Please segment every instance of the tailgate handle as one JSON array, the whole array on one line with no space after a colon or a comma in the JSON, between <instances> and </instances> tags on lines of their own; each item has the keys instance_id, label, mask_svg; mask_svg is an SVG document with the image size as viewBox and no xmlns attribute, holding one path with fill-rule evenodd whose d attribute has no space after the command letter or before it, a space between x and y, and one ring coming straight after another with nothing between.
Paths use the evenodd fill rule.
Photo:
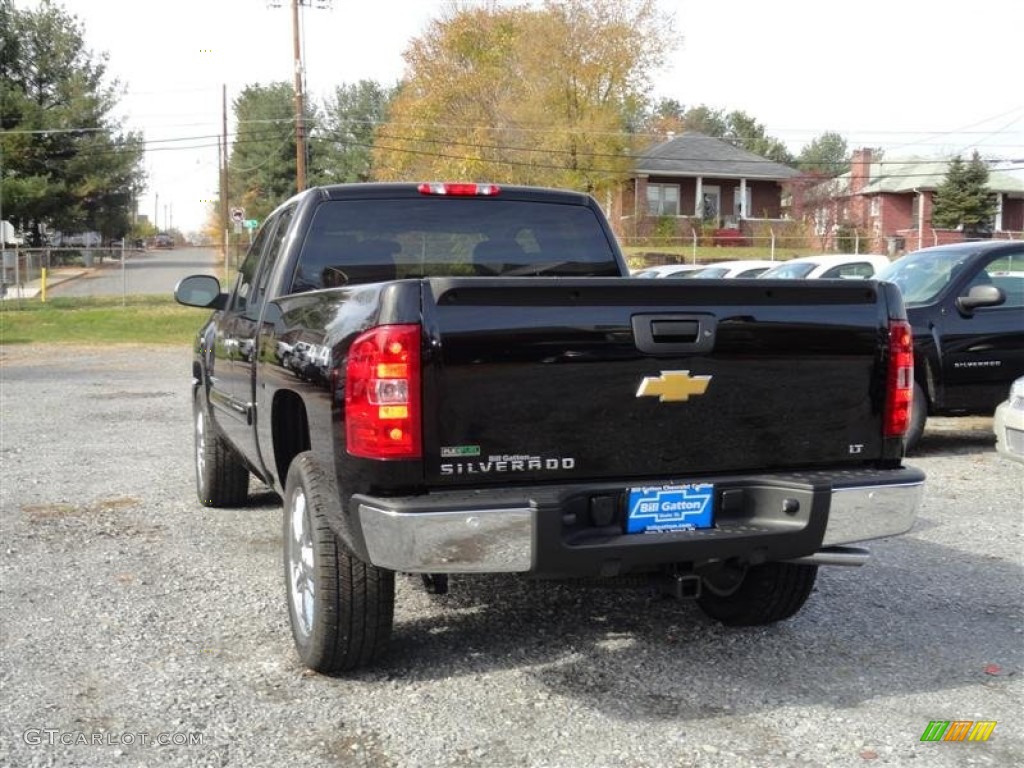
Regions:
<instances>
[{"instance_id":1,"label":"tailgate handle","mask_svg":"<svg viewBox=\"0 0 1024 768\"><path fill-rule=\"evenodd\" d=\"M713 315L700 315L660 314L658 315L634 315L631 320L636 347L643 352L655 355L699 354L710 351L714 347L716 319Z\"/></svg>"},{"instance_id":2,"label":"tailgate handle","mask_svg":"<svg viewBox=\"0 0 1024 768\"><path fill-rule=\"evenodd\" d=\"M657 343L692 343L697 340L700 327L699 322L692 320L684 320L672 321L663 320L651 322L652 339Z\"/></svg>"}]
</instances>

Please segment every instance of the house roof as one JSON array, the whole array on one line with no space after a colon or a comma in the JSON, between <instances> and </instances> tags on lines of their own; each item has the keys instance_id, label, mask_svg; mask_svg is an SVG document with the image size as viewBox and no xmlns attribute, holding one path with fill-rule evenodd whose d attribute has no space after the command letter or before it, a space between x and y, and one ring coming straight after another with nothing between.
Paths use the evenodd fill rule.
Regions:
<instances>
[{"instance_id":1,"label":"house roof","mask_svg":"<svg viewBox=\"0 0 1024 768\"><path fill-rule=\"evenodd\" d=\"M949 165L949 160L940 160L916 158L905 158L871 162L869 173L870 182L861 190L861 194L867 195L883 193L909 193L918 190L935 191L945 180ZM988 188L994 192L1009 193L1024 193L1024 180L1009 174L997 171L989 171ZM838 177L845 192L849 190L850 173Z\"/></svg>"},{"instance_id":2,"label":"house roof","mask_svg":"<svg viewBox=\"0 0 1024 768\"><path fill-rule=\"evenodd\" d=\"M780 180L789 179L799 175L797 170L760 156L720 139L697 133L686 133L653 146L642 152L635 162L636 173L651 175L692 177L696 176Z\"/></svg>"}]
</instances>

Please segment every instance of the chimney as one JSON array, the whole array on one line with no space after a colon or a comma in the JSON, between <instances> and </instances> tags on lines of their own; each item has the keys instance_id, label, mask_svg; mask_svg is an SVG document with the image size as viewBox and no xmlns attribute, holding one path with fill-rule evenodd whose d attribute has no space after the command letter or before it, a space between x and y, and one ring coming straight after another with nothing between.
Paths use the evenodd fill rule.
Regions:
<instances>
[{"instance_id":1,"label":"chimney","mask_svg":"<svg viewBox=\"0 0 1024 768\"><path fill-rule=\"evenodd\" d=\"M851 160L851 181L850 190L852 194L857 194L871 182L870 171L873 158L873 152L871 148L860 148L853 152Z\"/></svg>"}]
</instances>

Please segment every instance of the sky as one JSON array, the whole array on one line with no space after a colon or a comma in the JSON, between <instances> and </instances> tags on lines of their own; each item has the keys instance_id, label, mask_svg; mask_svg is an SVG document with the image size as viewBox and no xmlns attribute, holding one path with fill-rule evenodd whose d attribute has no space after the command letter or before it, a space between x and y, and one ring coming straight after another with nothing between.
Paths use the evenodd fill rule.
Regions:
<instances>
[{"instance_id":1,"label":"sky","mask_svg":"<svg viewBox=\"0 0 1024 768\"><path fill-rule=\"evenodd\" d=\"M824 131L838 131L851 147L882 147L887 157L968 155L976 148L986 157L1017 161L1011 166L1024 170L1024 62L1020 57L1024 20L1023 0L949 0L865 0L840 4L815 0L731 0L657 0L663 11L673 15L677 45L662 70L654 74L654 96L677 99L682 105L742 110L764 124L768 134L784 141L794 153ZM118 112L128 127L145 132L148 189L138 208L162 228L173 226L187 232L203 226L208 202L217 195L217 137L221 130L222 85L227 87L228 104L248 84L292 81L294 72L290 0L178 0L165 4L140 3L136 0L57 0L84 24L86 42L94 52L108 54L108 70L125 88ZM303 9L303 44L307 94L319 99L338 85L366 78L391 85L404 75L404 49L453 2L463 5L487 4L490 0L334 0L329 7ZM20 7L32 7L32 0L17 0Z\"/></svg>"}]
</instances>

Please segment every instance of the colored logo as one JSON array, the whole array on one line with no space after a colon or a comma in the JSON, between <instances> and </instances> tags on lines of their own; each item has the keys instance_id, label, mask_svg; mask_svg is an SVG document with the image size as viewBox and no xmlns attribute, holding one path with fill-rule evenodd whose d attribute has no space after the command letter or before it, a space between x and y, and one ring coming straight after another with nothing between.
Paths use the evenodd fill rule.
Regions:
<instances>
[{"instance_id":1,"label":"colored logo","mask_svg":"<svg viewBox=\"0 0 1024 768\"><path fill-rule=\"evenodd\" d=\"M998 721L963 721L930 721L920 739L923 742L952 741L988 741Z\"/></svg>"},{"instance_id":2,"label":"colored logo","mask_svg":"<svg viewBox=\"0 0 1024 768\"><path fill-rule=\"evenodd\" d=\"M681 371L662 371L660 376L650 376L643 379L636 393L636 397L659 397L659 402L686 402L690 397L704 394L711 380L712 376L691 376L688 370Z\"/></svg>"},{"instance_id":3,"label":"colored logo","mask_svg":"<svg viewBox=\"0 0 1024 768\"><path fill-rule=\"evenodd\" d=\"M709 483L675 486L632 489L628 503L627 533L636 533L694 529L711 527L713 520L713 503L714 485Z\"/></svg>"}]
</instances>

